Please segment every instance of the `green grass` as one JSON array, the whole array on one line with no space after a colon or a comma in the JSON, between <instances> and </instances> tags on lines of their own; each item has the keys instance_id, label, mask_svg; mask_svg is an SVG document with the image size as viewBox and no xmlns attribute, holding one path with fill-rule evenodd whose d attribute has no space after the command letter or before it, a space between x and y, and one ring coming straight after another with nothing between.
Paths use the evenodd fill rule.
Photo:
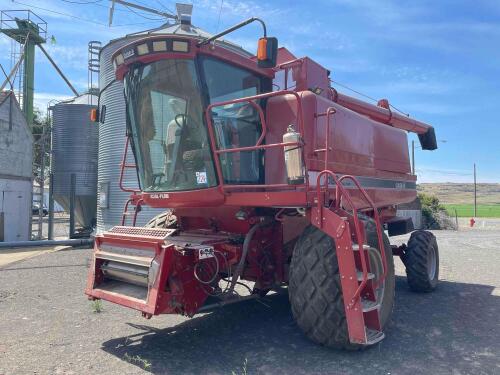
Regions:
<instances>
[{"instance_id":1,"label":"green grass","mask_svg":"<svg viewBox=\"0 0 500 375\"><path fill-rule=\"evenodd\" d=\"M473 204L443 204L443 205L451 216L455 216L455 210L456 210L458 217L472 217L474 213L474 208ZM500 204L493 204L489 205L481 204L477 206L477 217L491 217L500 218Z\"/></svg>"},{"instance_id":2,"label":"green grass","mask_svg":"<svg viewBox=\"0 0 500 375\"><path fill-rule=\"evenodd\" d=\"M94 313L101 313L103 309L102 302L102 301L97 299L91 302L91 308Z\"/></svg>"},{"instance_id":3,"label":"green grass","mask_svg":"<svg viewBox=\"0 0 500 375\"><path fill-rule=\"evenodd\" d=\"M123 357L126 361L132 364L138 365L144 369L149 371L150 370L152 365L151 362L146 359L143 358L138 355L134 356L131 356L127 353L125 353Z\"/></svg>"}]
</instances>

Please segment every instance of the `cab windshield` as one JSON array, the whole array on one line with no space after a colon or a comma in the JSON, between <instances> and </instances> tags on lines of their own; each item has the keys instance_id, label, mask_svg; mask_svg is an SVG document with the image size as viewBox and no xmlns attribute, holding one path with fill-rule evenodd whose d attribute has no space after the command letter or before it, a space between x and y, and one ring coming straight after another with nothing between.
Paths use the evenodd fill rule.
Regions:
<instances>
[{"instance_id":1,"label":"cab windshield","mask_svg":"<svg viewBox=\"0 0 500 375\"><path fill-rule=\"evenodd\" d=\"M260 89L259 79L247 71L231 66L213 59L206 58L201 61L206 85L201 85L195 61L184 59L167 59L132 68L125 77L125 93L135 156L138 166L140 184L143 191L176 191L201 189L215 186L217 182L207 130L203 117L204 102L205 96L213 103L258 94ZM261 130L258 115L252 106L233 105L214 109L213 115L218 149L248 146L253 146L260 135ZM258 183L261 176L260 167L261 159L256 151L238 154L222 154L220 158L225 183ZM206 87L207 95L203 96L202 86Z\"/></svg>"}]
</instances>

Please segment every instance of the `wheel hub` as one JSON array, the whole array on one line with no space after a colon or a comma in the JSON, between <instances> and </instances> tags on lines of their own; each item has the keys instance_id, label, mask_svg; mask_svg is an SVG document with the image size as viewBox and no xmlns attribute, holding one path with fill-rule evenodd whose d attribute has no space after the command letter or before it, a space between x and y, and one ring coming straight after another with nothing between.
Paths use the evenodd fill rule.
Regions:
<instances>
[{"instance_id":1,"label":"wheel hub","mask_svg":"<svg viewBox=\"0 0 500 375\"><path fill-rule=\"evenodd\" d=\"M435 278L436 270L436 251L434 247L435 246L430 246L427 255L427 269L428 275L430 280L433 280Z\"/></svg>"},{"instance_id":2,"label":"wheel hub","mask_svg":"<svg viewBox=\"0 0 500 375\"><path fill-rule=\"evenodd\" d=\"M379 281L383 275L383 263L382 258L380 253L376 248L370 247L368 251L369 262L370 266L370 272L375 275L374 281L378 284L375 293L376 300L380 307L382 305L384 296L385 288L385 280Z\"/></svg>"}]
</instances>

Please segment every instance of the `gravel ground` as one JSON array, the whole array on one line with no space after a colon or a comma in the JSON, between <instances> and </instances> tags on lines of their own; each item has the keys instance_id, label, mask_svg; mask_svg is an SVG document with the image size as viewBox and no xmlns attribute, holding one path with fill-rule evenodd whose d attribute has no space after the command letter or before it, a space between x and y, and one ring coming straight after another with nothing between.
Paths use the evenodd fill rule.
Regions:
<instances>
[{"instance_id":1,"label":"gravel ground","mask_svg":"<svg viewBox=\"0 0 500 375\"><path fill-rule=\"evenodd\" d=\"M441 253L441 283L433 294L415 294L408 291L401 262L397 259L397 280L396 303L392 322L386 331L387 337L378 345L363 352L346 352L331 350L313 344L304 337L293 322L286 295L274 295L266 298L265 305L252 300L191 319L175 316L161 316L145 321L139 313L104 302L102 313L95 313L83 293L90 250L69 250L45 254L0 269L0 374L231 374L231 370L239 374L246 358L248 374L413 374L500 374L500 328L498 317L500 309L500 231L468 230L457 232L436 232ZM401 237L392 242L405 240Z\"/></svg>"}]
</instances>

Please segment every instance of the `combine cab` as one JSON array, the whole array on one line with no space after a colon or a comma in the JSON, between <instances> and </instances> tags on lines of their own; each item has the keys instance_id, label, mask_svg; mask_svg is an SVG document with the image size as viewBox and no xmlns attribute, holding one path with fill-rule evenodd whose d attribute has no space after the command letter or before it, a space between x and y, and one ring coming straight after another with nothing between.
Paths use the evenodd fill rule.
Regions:
<instances>
[{"instance_id":1,"label":"combine cab","mask_svg":"<svg viewBox=\"0 0 500 375\"><path fill-rule=\"evenodd\" d=\"M406 132L418 133L423 149L436 149L434 130L431 126L392 112L386 99L372 105L339 93L330 85L329 71L308 57L298 58L284 48L277 49L277 40L267 36L264 22L253 18L208 39L185 20L177 26L181 33L156 31L121 48L113 56L116 78L124 83L127 108L127 144L121 169L136 168L141 189L133 192L124 209L123 224L97 236L86 292L90 299L102 299L140 311L147 318L160 314L180 314L190 316L213 307L250 298L258 298L275 289L287 287L293 314L299 327L315 342L332 347L349 348L372 345L384 338L383 330L392 312L394 296L394 273L393 254L401 256L406 266L410 288L417 291L430 291L435 288L438 275L438 252L435 237L424 230L412 233L408 245L392 247L383 229L391 235L413 232L411 220L396 216L396 205L414 200L416 196L416 178L410 171ZM264 27L264 36L259 39L257 57L218 38L253 21L259 21ZM135 218L143 205L165 209L166 213L155 218L145 227L135 227ZM127 152L134 152L135 165L125 164ZM103 123L103 107L92 116ZM245 297L236 292L245 286L249 290Z\"/></svg>"}]
</instances>

